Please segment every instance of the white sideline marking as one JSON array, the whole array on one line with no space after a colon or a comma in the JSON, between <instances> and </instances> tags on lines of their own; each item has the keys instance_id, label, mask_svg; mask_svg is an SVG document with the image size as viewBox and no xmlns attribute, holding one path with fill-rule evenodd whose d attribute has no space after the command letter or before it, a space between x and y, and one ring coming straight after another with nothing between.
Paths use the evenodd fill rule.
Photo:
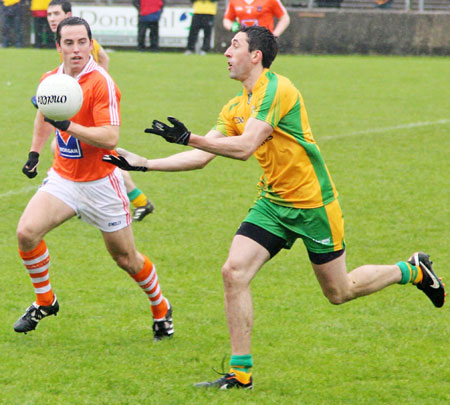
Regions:
<instances>
[{"instance_id":1,"label":"white sideline marking","mask_svg":"<svg viewBox=\"0 0 450 405\"><path fill-rule=\"evenodd\" d=\"M380 128L375 128L343 134L332 136L317 137L319 141L326 140L340 139L341 138L350 137L375 133L379 133L384 132L401 129L406 129L427 126L440 125L449 123L450 119L442 119L435 121L429 121L413 123L399 125L395 126Z\"/></svg>"},{"instance_id":2,"label":"white sideline marking","mask_svg":"<svg viewBox=\"0 0 450 405\"><path fill-rule=\"evenodd\" d=\"M30 192L28 191L36 190L40 186L38 185L32 185L34 186L29 186L21 188L22 189L11 190L7 192L0 194L0 199L3 198L9 197L13 195L20 194L24 194Z\"/></svg>"}]
</instances>

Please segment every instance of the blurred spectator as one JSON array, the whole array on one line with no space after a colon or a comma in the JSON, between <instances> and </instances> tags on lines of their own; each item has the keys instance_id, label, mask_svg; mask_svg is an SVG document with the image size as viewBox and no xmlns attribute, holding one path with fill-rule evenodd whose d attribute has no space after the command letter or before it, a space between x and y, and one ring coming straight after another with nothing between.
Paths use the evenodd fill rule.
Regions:
<instances>
[{"instance_id":1,"label":"blurred spectator","mask_svg":"<svg viewBox=\"0 0 450 405\"><path fill-rule=\"evenodd\" d=\"M318 0L316 1L317 7L334 8L340 8L343 0Z\"/></svg>"},{"instance_id":2,"label":"blurred spectator","mask_svg":"<svg viewBox=\"0 0 450 405\"><path fill-rule=\"evenodd\" d=\"M201 52L202 55L206 54L210 49L212 32L214 25L214 18L217 13L217 0L191 0L193 3L193 16L188 38L187 51L186 49L185 54L190 54L194 52L200 30L203 30L204 37Z\"/></svg>"},{"instance_id":3,"label":"blurred spectator","mask_svg":"<svg viewBox=\"0 0 450 405\"><path fill-rule=\"evenodd\" d=\"M47 10L50 0L31 0L31 13L33 20L33 25L34 29L35 39L34 47L39 48L54 48L54 36L47 22Z\"/></svg>"},{"instance_id":4,"label":"blurred spectator","mask_svg":"<svg viewBox=\"0 0 450 405\"><path fill-rule=\"evenodd\" d=\"M242 26L262 26L268 28L277 38L283 33L290 24L290 18L285 8L280 0L230 0L224 16L223 23L224 28L231 31L236 31ZM274 29L274 18L279 20Z\"/></svg>"},{"instance_id":5,"label":"blurred spectator","mask_svg":"<svg viewBox=\"0 0 450 405\"><path fill-rule=\"evenodd\" d=\"M138 28L138 34L137 38L138 44L138 50L143 51L145 50L145 39L147 30L150 30L150 46L149 50L154 52L159 50L159 22L164 6L163 0L133 0L133 5L137 8L139 13Z\"/></svg>"},{"instance_id":6,"label":"blurred spectator","mask_svg":"<svg viewBox=\"0 0 450 405\"><path fill-rule=\"evenodd\" d=\"M15 47L19 48L23 46L22 19L22 6L20 0L2 0L1 6L2 22L2 47L6 47L14 45Z\"/></svg>"}]
</instances>

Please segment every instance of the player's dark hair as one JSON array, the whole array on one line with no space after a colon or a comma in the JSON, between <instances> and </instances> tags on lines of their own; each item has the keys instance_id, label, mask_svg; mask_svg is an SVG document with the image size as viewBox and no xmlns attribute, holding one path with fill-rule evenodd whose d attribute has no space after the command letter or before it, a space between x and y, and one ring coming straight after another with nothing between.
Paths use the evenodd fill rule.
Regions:
<instances>
[{"instance_id":1,"label":"player's dark hair","mask_svg":"<svg viewBox=\"0 0 450 405\"><path fill-rule=\"evenodd\" d=\"M82 25L86 28L89 40L92 40L92 33L89 25L86 20L83 19L79 17L69 17L65 19L58 25L56 33L56 41L60 46L61 42L61 31L64 26L69 26Z\"/></svg>"},{"instance_id":2,"label":"player's dark hair","mask_svg":"<svg viewBox=\"0 0 450 405\"><path fill-rule=\"evenodd\" d=\"M67 13L72 11L71 3L69 1L59 0L53 0L49 3L48 7L53 6L58 6L60 5L64 13L67 14Z\"/></svg>"},{"instance_id":3,"label":"player's dark hair","mask_svg":"<svg viewBox=\"0 0 450 405\"><path fill-rule=\"evenodd\" d=\"M250 26L248 27L244 27L239 31L246 33L248 37L249 52L256 50L260 50L263 55L262 62L262 66L269 69L278 52L278 42L277 38L273 35L271 31L264 27L258 26Z\"/></svg>"}]
</instances>

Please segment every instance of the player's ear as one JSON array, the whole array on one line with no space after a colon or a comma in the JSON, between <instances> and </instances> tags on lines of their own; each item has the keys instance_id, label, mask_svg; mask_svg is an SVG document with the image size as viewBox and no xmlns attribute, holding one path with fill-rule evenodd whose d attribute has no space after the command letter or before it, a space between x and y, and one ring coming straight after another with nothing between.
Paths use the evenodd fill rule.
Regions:
<instances>
[{"instance_id":1,"label":"player's ear","mask_svg":"<svg viewBox=\"0 0 450 405\"><path fill-rule=\"evenodd\" d=\"M259 50L255 50L252 52L251 59L253 63L258 64L261 60L262 62L262 56L263 56L261 51Z\"/></svg>"},{"instance_id":2,"label":"player's ear","mask_svg":"<svg viewBox=\"0 0 450 405\"><path fill-rule=\"evenodd\" d=\"M57 42L59 41L54 42L56 43L56 48L59 53L61 53L61 47L59 43Z\"/></svg>"},{"instance_id":3,"label":"player's ear","mask_svg":"<svg viewBox=\"0 0 450 405\"><path fill-rule=\"evenodd\" d=\"M71 17L72 17L72 11L70 11L66 13L66 18Z\"/></svg>"}]
</instances>

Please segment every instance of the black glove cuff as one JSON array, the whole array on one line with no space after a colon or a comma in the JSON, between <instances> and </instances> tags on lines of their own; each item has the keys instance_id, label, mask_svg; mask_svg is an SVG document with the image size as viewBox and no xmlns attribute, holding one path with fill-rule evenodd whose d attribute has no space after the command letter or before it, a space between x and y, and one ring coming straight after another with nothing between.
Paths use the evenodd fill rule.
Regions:
<instances>
[{"instance_id":1,"label":"black glove cuff","mask_svg":"<svg viewBox=\"0 0 450 405\"><path fill-rule=\"evenodd\" d=\"M177 143L185 145L188 145L191 133L190 131L187 131L181 135L177 142Z\"/></svg>"},{"instance_id":2,"label":"black glove cuff","mask_svg":"<svg viewBox=\"0 0 450 405\"><path fill-rule=\"evenodd\" d=\"M69 127L71 122L68 120L57 121L44 117L44 121L48 122L56 128L63 131L67 131L67 130Z\"/></svg>"},{"instance_id":3,"label":"black glove cuff","mask_svg":"<svg viewBox=\"0 0 450 405\"><path fill-rule=\"evenodd\" d=\"M28 159L34 159L38 160L40 155L39 154L38 152L32 151L28 153Z\"/></svg>"},{"instance_id":4,"label":"black glove cuff","mask_svg":"<svg viewBox=\"0 0 450 405\"><path fill-rule=\"evenodd\" d=\"M54 126L58 129L62 130L63 131L67 131L70 125L70 121L69 120L65 120L63 121L55 121L55 122Z\"/></svg>"}]
</instances>

